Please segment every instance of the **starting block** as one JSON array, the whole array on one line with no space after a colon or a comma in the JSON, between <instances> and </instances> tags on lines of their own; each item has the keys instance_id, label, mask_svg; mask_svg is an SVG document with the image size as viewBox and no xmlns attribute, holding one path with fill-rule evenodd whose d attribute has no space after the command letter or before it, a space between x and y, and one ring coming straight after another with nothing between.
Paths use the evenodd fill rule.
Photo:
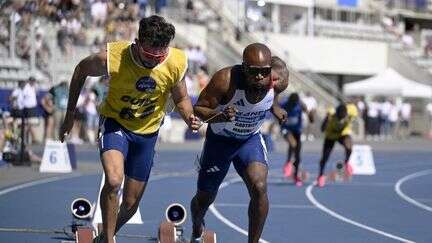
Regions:
<instances>
[{"instance_id":1,"label":"starting block","mask_svg":"<svg viewBox=\"0 0 432 243\"><path fill-rule=\"evenodd\" d=\"M167 207L165 215L166 219L160 225L158 231L158 243L185 243L189 242L183 237L184 230L181 224L183 224L186 219L186 210L181 204L175 203ZM216 233L207 229L203 233L203 243L217 243L216 237Z\"/></svg>"},{"instance_id":2,"label":"starting block","mask_svg":"<svg viewBox=\"0 0 432 243\"><path fill-rule=\"evenodd\" d=\"M75 233L76 241L76 243L92 243L95 236L95 233L92 228L88 227L78 227Z\"/></svg>"},{"instance_id":3,"label":"starting block","mask_svg":"<svg viewBox=\"0 0 432 243\"><path fill-rule=\"evenodd\" d=\"M329 181L336 182L342 182L342 181L346 182L351 180L352 178L352 176L347 175L345 172L345 163L342 161L337 161L334 170L327 174L327 179L328 177Z\"/></svg>"}]
</instances>

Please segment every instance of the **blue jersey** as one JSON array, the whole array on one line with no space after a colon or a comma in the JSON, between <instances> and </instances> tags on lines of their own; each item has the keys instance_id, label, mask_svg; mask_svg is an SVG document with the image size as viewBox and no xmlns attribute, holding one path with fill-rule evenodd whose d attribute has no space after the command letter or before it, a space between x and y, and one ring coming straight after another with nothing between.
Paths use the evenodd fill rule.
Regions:
<instances>
[{"instance_id":1,"label":"blue jersey","mask_svg":"<svg viewBox=\"0 0 432 243\"><path fill-rule=\"evenodd\" d=\"M301 103L299 103L290 108L288 108L286 104L282 107L285 109L287 113L287 118L286 122L282 124L282 128L293 132L300 133L301 133L303 127L302 124L302 108L300 104Z\"/></svg>"}]
</instances>

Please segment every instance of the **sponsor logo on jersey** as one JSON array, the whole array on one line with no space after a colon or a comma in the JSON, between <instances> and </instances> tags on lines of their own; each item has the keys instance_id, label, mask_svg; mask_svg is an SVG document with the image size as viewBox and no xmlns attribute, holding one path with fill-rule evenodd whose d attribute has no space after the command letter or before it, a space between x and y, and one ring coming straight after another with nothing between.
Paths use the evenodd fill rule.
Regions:
<instances>
[{"instance_id":1,"label":"sponsor logo on jersey","mask_svg":"<svg viewBox=\"0 0 432 243\"><path fill-rule=\"evenodd\" d=\"M143 92L147 92L152 93L156 88L156 81L152 78L149 76L144 76L146 77L141 77L136 83L136 89L139 91Z\"/></svg>"}]
</instances>

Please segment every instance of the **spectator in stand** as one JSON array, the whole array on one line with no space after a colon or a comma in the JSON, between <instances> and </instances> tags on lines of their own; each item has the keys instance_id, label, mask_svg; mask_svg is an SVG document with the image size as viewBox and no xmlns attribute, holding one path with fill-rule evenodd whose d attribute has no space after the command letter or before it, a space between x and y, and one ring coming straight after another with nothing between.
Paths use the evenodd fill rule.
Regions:
<instances>
[{"instance_id":1,"label":"spectator in stand","mask_svg":"<svg viewBox=\"0 0 432 243\"><path fill-rule=\"evenodd\" d=\"M2 162L3 158L3 149L5 144L6 136L6 132L8 129L8 124L6 120L9 115L9 112L3 111L5 110L0 109L0 162Z\"/></svg>"},{"instance_id":2,"label":"spectator in stand","mask_svg":"<svg viewBox=\"0 0 432 243\"><path fill-rule=\"evenodd\" d=\"M148 4L148 0L137 0L138 5L139 9L139 13L138 14L139 18L142 18L146 16L147 8Z\"/></svg>"},{"instance_id":3,"label":"spectator in stand","mask_svg":"<svg viewBox=\"0 0 432 243\"><path fill-rule=\"evenodd\" d=\"M57 138L61 123L63 121L66 111L68 99L68 86L67 81L63 81L57 85L52 87L48 93L53 97L51 97L54 103L54 130L55 132L54 137Z\"/></svg>"},{"instance_id":4,"label":"spectator in stand","mask_svg":"<svg viewBox=\"0 0 432 243\"><path fill-rule=\"evenodd\" d=\"M48 93L42 98L41 103L41 105L43 109L44 125L44 140L42 141L46 142L47 139L53 139L54 137L54 115L55 107L53 99L53 96L49 93Z\"/></svg>"},{"instance_id":5,"label":"spectator in stand","mask_svg":"<svg viewBox=\"0 0 432 243\"><path fill-rule=\"evenodd\" d=\"M108 14L108 5L106 1L104 0L96 0L92 3L91 8L91 14L93 21L93 26L97 26L98 27L104 25Z\"/></svg>"},{"instance_id":6,"label":"spectator in stand","mask_svg":"<svg viewBox=\"0 0 432 243\"><path fill-rule=\"evenodd\" d=\"M98 123L97 102L97 96L95 92L91 89L87 89L84 95L85 97L84 106L85 118L86 124L85 129L88 140L91 144L95 144L96 142L96 138L98 127Z\"/></svg>"},{"instance_id":7,"label":"spectator in stand","mask_svg":"<svg viewBox=\"0 0 432 243\"><path fill-rule=\"evenodd\" d=\"M9 97L11 112L12 117L15 119L19 119L21 118L24 107L24 88L26 84L26 82L21 80L19 82L18 80L18 85L19 86L14 89Z\"/></svg>"},{"instance_id":8,"label":"spectator in stand","mask_svg":"<svg viewBox=\"0 0 432 243\"><path fill-rule=\"evenodd\" d=\"M390 110L388 118L389 120L390 134L390 138L394 137L395 135L395 131L397 130L399 118L399 108L396 106L394 101L391 101L390 104Z\"/></svg>"},{"instance_id":9,"label":"spectator in stand","mask_svg":"<svg viewBox=\"0 0 432 243\"><path fill-rule=\"evenodd\" d=\"M400 113L401 121L399 134L401 138L407 138L410 134L410 129L411 111L411 104L406 102L403 102L400 109Z\"/></svg>"},{"instance_id":10,"label":"spectator in stand","mask_svg":"<svg viewBox=\"0 0 432 243\"><path fill-rule=\"evenodd\" d=\"M317 102L310 92L305 92L305 96L302 100L302 101L305 105L307 110L307 112L303 113L304 117L303 118L305 130L305 134L304 135L306 139L307 140L312 141L315 139L315 135L314 127L313 123L316 112L317 106ZM308 118L305 117L306 113L308 116Z\"/></svg>"},{"instance_id":11,"label":"spectator in stand","mask_svg":"<svg viewBox=\"0 0 432 243\"><path fill-rule=\"evenodd\" d=\"M379 106L378 102L374 101L372 101L367 104L367 135L368 133L367 139L369 139L373 137L374 139L378 139L379 130Z\"/></svg>"},{"instance_id":12,"label":"spectator in stand","mask_svg":"<svg viewBox=\"0 0 432 243\"><path fill-rule=\"evenodd\" d=\"M96 95L98 105L103 101L106 95L107 90L107 86L109 79L109 77L107 76L102 76L92 87L92 89Z\"/></svg>"},{"instance_id":13,"label":"spectator in stand","mask_svg":"<svg viewBox=\"0 0 432 243\"><path fill-rule=\"evenodd\" d=\"M208 83L210 78L209 77L209 76L205 70L201 68L196 75L196 77L198 84L199 92L201 92L205 87Z\"/></svg>"},{"instance_id":14,"label":"spectator in stand","mask_svg":"<svg viewBox=\"0 0 432 243\"><path fill-rule=\"evenodd\" d=\"M382 139L389 138L390 136L391 130L389 121L389 117L391 109L391 103L389 100L385 99L380 105L380 118L381 122L380 131L380 135Z\"/></svg>"},{"instance_id":15,"label":"spectator in stand","mask_svg":"<svg viewBox=\"0 0 432 243\"><path fill-rule=\"evenodd\" d=\"M28 138L32 143L37 143L40 141L37 141L36 136L36 126L37 126L39 122L39 118L38 110L37 93L36 80L34 77L30 77L27 83L24 87L24 115L26 118L27 127L26 129L26 133L31 135L31 140Z\"/></svg>"},{"instance_id":16,"label":"spectator in stand","mask_svg":"<svg viewBox=\"0 0 432 243\"><path fill-rule=\"evenodd\" d=\"M430 102L426 105L426 109L429 121L429 131L428 136L431 140L432 138L432 101Z\"/></svg>"}]
</instances>

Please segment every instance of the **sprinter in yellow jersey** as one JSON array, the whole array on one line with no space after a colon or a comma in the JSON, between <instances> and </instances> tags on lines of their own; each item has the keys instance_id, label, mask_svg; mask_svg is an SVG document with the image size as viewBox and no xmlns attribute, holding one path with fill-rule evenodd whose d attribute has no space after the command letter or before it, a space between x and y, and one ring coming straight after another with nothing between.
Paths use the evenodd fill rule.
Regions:
<instances>
[{"instance_id":1,"label":"sprinter in yellow jersey","mask_svg":"<svg viewBox=\"0 0 432 243\"><path fill-rule=\"evenodd\" d=\"M62 143L73 126L73 119L79 94L88 76L103 76L108 75L110 79L107 96L99 108L99 112L101 116L100 125L99 148L103 167L106 177L100 198L103 224L103 232L93 241L113 243L115 234L135 213L146 186L153 162L154 148L160 127L165 114L165 107L170 94L178 111L191 130L197 130L201 124L200 120L193 115L193 110L190 99L187 93L184 77L187 67L187 59L183 51L168 46L175 35L175 27L160 16L151 16L140 20L138 38L134 43L126 42L118 42L108 43L106 52L92 55L82 60L76 67L71 81L67 111L60 135ZM117 195L123 180L126 174L124 187L123 202L119 209Z\"/></svg>"},{"instance_id":2,"label":"sprinter in yellow jersey","mask_svg":"<svg viewBox=\"0 0 432 243\"><path fill-rule=\"evenodd\" d=\"M328 160L336 141L340 143L344 147L345 151L345 172L348 176L352 176L352 166L348 163L352 150L352 140L351 136L352 130L352 123L354 119L358 116L358 112L356 107L352 104L340 104L335 110L331 109L324 120L321 128L325 135L322 156L320 161L320 165L319 174L317 179L317 183L319 187L324 187L326 179L324 175L324 171L326 163Z\"/></svg>"}]
</instances>

